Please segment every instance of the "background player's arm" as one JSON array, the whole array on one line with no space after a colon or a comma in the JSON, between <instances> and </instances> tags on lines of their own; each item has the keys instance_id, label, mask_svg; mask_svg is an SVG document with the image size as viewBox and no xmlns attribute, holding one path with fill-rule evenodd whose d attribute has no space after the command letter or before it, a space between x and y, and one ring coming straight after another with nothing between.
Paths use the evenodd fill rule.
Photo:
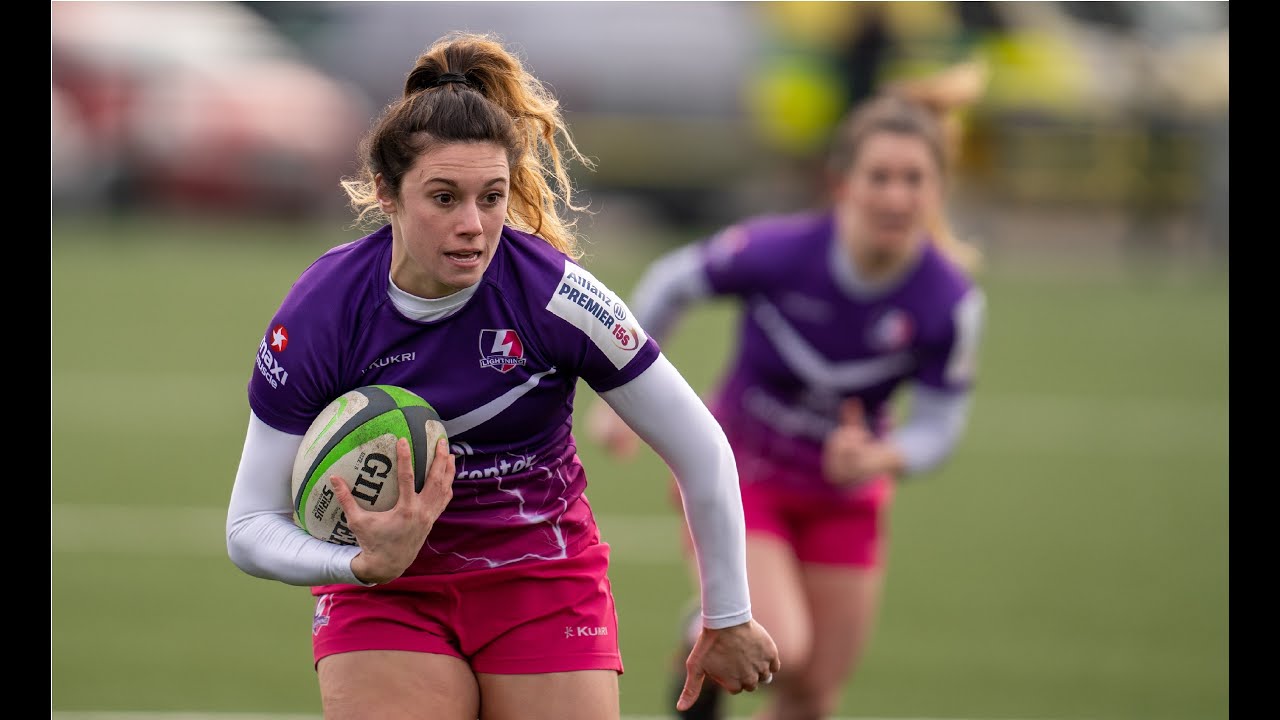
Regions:
<instances>
[{"instance_id":1,"label":"background player's arm","mask_svg":"<svg viewBox=\"0 0 1280 720\"><path fill-rule=\"evenodd\" d=\"M968 422L981 342L986 321L986 297L981 289L973 286L951 310L952 340L941 354L941 372L936 375L929 371L932 382L917 381L913 386L909 411L903 425L892 432L887 439L896 445L903 457L903 473L908 476L920 474L938 467L952 454L964 433Z\"/></svg>"},{"instance_id":2,"label":"background player's arm","mask_svg":"<svg viewBox=\"0 0 1280 720\"><path fill-rule=\"evenodd\" d=\"M694 243L669 252L656 260L646 269L637 284L633 300L628 304L634 316L649 336L660 343L669 336L691 305L708 297L711 293L703 271L700 246ZM589 411L586 422L588 435L615 456L627 458L633 456L639 447L639 438L606 402L593 404Z\"/></svg>"},{"instance_id":3,"label":"background player's arm","mask_svg":"<svg viewBox=\"0 0 1280 720\"><path fill-rule=\"evenodd\" d=\"M945 393L920 385L913 387L908 415L904 423L885 439L896 447L902 459L901 476L917 475L939 467L952 453L966 429L971 403L971 392Z\"/></svg>"},{"instance_id":4,"label":"background player's arm","mask_svg":"<svg viewBox=\"0 0 1280 720\"><path fill-rule=\"evenodd\" d=\"M711 292L703 268L701 244L692 244L675 249L660 257L651 264L638 281L631 300L628 304L636 319L655 340L661 342L670 335L689 306L710 296Z\"/></svg>"},{"instance_id":5,"label":"background player's arm","mask_svg":"<svg viewBox=\"0 0 1280 720\"><path fill-rule=\"evenodd\" d=\"M936 469L952 454L967 427L980 342L985 322L985 294L973 287L951 310L952 330L948 344L924 355L926 359L910 386L910 406L903 424L881 439L874 437L864 416L861 404L856 398L847 399L841 409L840 423L823 444L823 474L831 481L840 484L857 483L886 472L902 479Z\"/></svg>"},{"instance_id":6,"label":"background player's arm","mask_svg":"<svg viewBox=\"0 0 1280 720\"><path fill-rule=\"evenodd\" d=\"M901 479L922 473L939 466L953 451L965 429L971 401L969 392L944 393L919 385L913 388L910 408L903 424L883 438L876 438L870 429L858 398L847 399L842 406L840 423L824 442L823 453L824 477L837 484L855 484L886 473Z\"/></svg>"}]
</instances>

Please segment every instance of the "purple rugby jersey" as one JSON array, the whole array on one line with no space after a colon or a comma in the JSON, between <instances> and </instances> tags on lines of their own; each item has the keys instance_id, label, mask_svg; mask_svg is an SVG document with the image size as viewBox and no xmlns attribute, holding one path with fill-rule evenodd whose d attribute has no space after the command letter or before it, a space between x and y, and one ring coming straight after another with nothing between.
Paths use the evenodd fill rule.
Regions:
<instances>
[{"instance_id":1,"label":"purple rugby jersey","mask_svg":"<svg viewBox=\"0 0 1280 720\"><path fill-rule=\"evenodd\" d=\"M761 469L751 463L766 462L768 481L817 492L841 492L821 479L821 441L837 424L842 399L859 397L874 432L883 435L888 429L891 392L908 380L943 392L966 390L973 382L975 352L983 310L983 293L930 243L913 268L891 285L873 290L858 286L836 240L831 213L805 213L757 219L728 228L703 244L699 256L711 293L720 296L739 296L742 302L738 347L710 404L735 449L742 476L759 477Z\"/></svg>"},{"instance_id":2,"label":"purple rugby jersey","mask_svg":"<svg viewBox=\"0 0 1280 720\"><path fill-rule=\"evenodd\" d=\"M507 228L475 294L456 313L436 321L415 321L402 315L388 298L392 241L388 225L366 237L328 251L301 274L274 315L261 342L248 389L250 407L259 418L280 431L301 435L330 400L355 387L372 384L398 385L416 393L433 405L444 421L456 459L454 496L405 576L502 566L513 562L571 556L598 540L597 528L584 492L587 483L571 430L574 395L579 378L601 393L630 381L655 361L660 349L637 324L622 301L592 275L539 238Z\"/></svg>"}]
</instances>

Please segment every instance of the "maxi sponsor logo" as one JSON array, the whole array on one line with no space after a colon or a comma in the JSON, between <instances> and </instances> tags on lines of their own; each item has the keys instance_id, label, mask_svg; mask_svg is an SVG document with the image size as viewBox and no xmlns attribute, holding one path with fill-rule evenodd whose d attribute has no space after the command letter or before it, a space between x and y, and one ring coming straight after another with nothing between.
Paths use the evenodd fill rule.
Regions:
<instances>
[{"instance_id":1,"label":"maxi sponsor logo","mask_svg":"<svg viewBox=\"0 0 1280 720\"><path fill-rule=\"evenodd\" d=\"M287 383L288 373L278 361L265 337L261 342L256 361L257 368L272 388L276 388Z\"/></svg>"}]
</instances>

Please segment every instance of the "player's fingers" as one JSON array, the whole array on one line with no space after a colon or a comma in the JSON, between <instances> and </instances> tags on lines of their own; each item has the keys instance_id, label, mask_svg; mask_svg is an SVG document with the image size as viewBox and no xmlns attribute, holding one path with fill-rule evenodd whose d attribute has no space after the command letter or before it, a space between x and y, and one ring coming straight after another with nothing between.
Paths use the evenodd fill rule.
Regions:
<instances>
[{"instance_id":1,"label":"player's fingers","mask_svg":"<svg viewBox=\"0 0 1280 720\"><path fill-rule=\"evenodd\" d=\"M685 683L680 696L677 701L676 710L681 711L688 710L696 701L701 693L705 677L705 674L697 670L690 670L687 675Z\"/></svg>"},{"instance_id":2,"label":"player's fingers","mask_svg":"<svg viewBox=\"0 0 1280 720\"><path fill-rule=\"evenodd\" d=\"M841 406L841 425L848 427L865 428L867 424L863 405L861 399L857 397L853 397L845 400Z\"/></svg>"},{"instance_id":3,"label":"player's fingers","mask_svg":"<svg viewBox=\"0 0 1280 720\"><path fill-rule=\"evenodd\" d=\"M429 475L428 481L432 486L451 487L454 477L454 457L449 451L449 447L446 439L442 437L437 440L432 463L428 471Z\"/></svg>"},{"instance_id":4,"label":"player's fingers","mask_svg":"<svg viewBox=\"0 0 1280 720\"><path fill-rule=\"evenodd\" d=\"M633 454L638 439L622 419L605 402L593 406L589 422L590 433L596 441L601 443L612 455L626 459Z\"/></svg>"},{"instance_id":5,"label":"player's fingers","mask_svg":"<svg viewBox=\"0 0 1280 720\"><path fill-rule=\"evenodd\" d=\"M415 471L409 439L402 437L397 439L396 448L396 479L399 491L398 497L408 497L417 490L415 486Z\"/></svg>"},{"instance_id":6,"label":"player's fingers","mask_svg":"<svg viewBox=\"0 0 1280 720\"><path fill-rule=\"evenodd\" d=\"M450 453L447 440L442 436L437 441L433 460L428 472L425 491L420 495L433 507L438 508L437 512L442 512L444 508L452 498L453 492L453 481L455 477L455 457Z\"/></svg>"},{"instance_id":7,"label":"player's fingers","mask_svg":"<svg viewBox=\"0 0 1280 720\"><path fill-rule=\"evenodd\" d=\"M628 427L622 425L612 437L610 443L613 454L624 459L632 457L638 449L639 439Z\"/></svg>"},{"instance_id":8,"label":"player's fingers","mask_svg":"<svg viewBox=\"0 0 1280 720\"><path fill-rule=\"evenodd\" d=\"M363 510L352 495L350 490L344 479L341 476L335 475L330 478L335 497L346 516L348 520Z\"/></svg>"}]
</instances>

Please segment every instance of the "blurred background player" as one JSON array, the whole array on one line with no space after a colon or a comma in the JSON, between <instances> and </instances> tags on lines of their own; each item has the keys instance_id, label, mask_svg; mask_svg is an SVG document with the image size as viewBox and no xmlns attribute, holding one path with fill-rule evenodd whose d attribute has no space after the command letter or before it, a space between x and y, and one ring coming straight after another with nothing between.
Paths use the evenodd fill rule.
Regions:
<instances>
[{"instance_id":1,"label":"blurred background player","mask_svg":"<svg viewBox=\"0 0 1280 720\"><path fill-rule=\"evenodd\" d=\"M877 96L855 107L835 131L827 166L830 193L823 209L748 219L657 259L639 280L631 306L653 339L667 339L690 304L719 296L738 300L742 316L730 365L708 402L734 449L742 486L753 611L777 641L782 664L760 718L824 718L834 711L873 631L883 584L888 511L896 481L937 468L952 452L966 428L985 308L984 295L971 278L979 253L952 236L945 220L945 178L952 152L937 109L896 93ZM593 435L619 456L635 452L637 439L606 405L596 404L590 416ZM709 684L683 719L723 718L720 694ZM899 393L910 402L899 423L894 410ZM700 629L695 621L688 627L686 642Z\"/></svg>"},{"instance_id":2,"label":"blurred background player","mask_svg":"<svg viewBox=\"0 0 1280 720\"><path fill-rule=\"evenodd\" d=\"M361 173L343 182L360 219L377 219L377 231L324 253L304 270L267 324L248 389L249 425L227 513L227 548L233 563L250 575L309 587L317 599L312 632L315 667L326 720L433 718L439 720L604 720L620 717L618 676L623 671L615 603L608 574L610 549L600 536L572 432L573 399L579 379L587 383L675 469L700 567L704 629L686 660L691 687L707 678L733 693L755 690L779 669L776 646L749 610L742 509L736 471L725 435L699 398L606 286L577 264L577 238L558 208L576 210L561 153L580 159L553 97L516 57L488 35L452 34L427 49L406 76L402 98L388 105L361 144ZM325 405L351 388L371 384L398 385L427 398L443 418L452 447L440 446L421 492L415 493L407 442L400 443L399 501L386 512L363 511L339 477L335 492L358 546L335 545L313 538L292 521L291 466L306 430ZM665 420L675 410L687 421L677 427Z\"/></svg>"}]
</instances>

